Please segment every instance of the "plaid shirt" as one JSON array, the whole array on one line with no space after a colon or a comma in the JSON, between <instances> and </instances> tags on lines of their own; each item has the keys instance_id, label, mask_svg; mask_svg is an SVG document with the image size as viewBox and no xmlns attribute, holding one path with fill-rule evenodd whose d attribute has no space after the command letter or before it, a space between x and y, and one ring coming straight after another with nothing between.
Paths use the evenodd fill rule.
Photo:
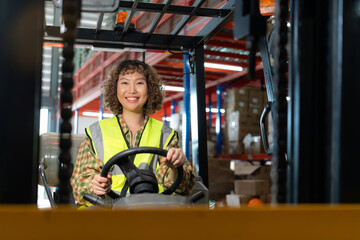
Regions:
<instances>
[{"instance_id":1,"label":"plaid shirt","mask_svg":"<svg viewBox=\"0 0 360 240\"><path fill-rule=\"evenodd\" d=\"M71 184L73 188L73 193L76 201L80 204L86 204L87 202L82 198L85 193L93 194L91 181L95 175L100 173L103 165L101 161L96 155L91 145L90 138L86 136L79 149L76 163L71 180ZM175 192L180 195L188 195L193 188L195 181L195 173L189 161L186 161L183 166L184 172L183 180L178 188ZM168 167L167 164L161 163L156 170L156 176L158 183L164 187L164 189L168 188L173 183L175 174L174 173L174 169ZM131 132L120 114L118 116L120 124L127 142L131 147L138 147L141 135L144 129L145 124L149 118L147 115L145 118L144 123L140 129L137 132L135 136L135 146L131 145ZM168 150L174 147L179 149L179 142L176 134L175 136L166 149Z\"/></svg>"}]
</instances>

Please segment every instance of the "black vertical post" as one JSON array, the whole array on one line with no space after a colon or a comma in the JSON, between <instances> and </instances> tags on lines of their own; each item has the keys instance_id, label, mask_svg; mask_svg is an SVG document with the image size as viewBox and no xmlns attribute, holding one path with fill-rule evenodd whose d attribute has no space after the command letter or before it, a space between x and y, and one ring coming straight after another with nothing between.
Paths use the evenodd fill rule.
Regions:
<instances>
[{"instance_id":1,"label":"black vertical post","mask_svg":"<svg viewBox=\"0 0 360 240\"><path fill-rule=\"evenodd\" d=\"M291 117L289 121L291 130L289 133L288 155L290 164L291 180L292 185L287 189L292 192L288 195L291 202L298 203L323 203L330 202L330 192L331 138L332 91L331 76L331 65L329 60L331 59L331 26L329 6L329 1L316 2L312 2L308 0L294 0L292 5L293 9L291 26L292 30L292 40L290 78L289 105Z\"/></svg>"},{"instance_id":2,"label":"black vertical post","mask_svg":"<svg viewBox=\"0 0 360 240\"><path fill-rule=\"evenodd\" d=\"M360 79L360 65L359 61L360 57L360 0L352 0L340 1L343 5L343 24L342 28L343 32L342 45L342 65L341 62L342 71L341 75L342 79L341 102L341 138L339 139L340 151L340 157L341 161L339 167L339 173L340 177L339 182L339 201L342 203L360 203L360 176L359 172L360 166L359 157L360 129L357 117L357 112L359 107Z\"/></svg>"},{"instance_id":3,"label":"black vertical post","mask_svg":"<svg viewBox=\"0 0 360 240\"><path fill-rule=\"evenodd\" d=\"M0 203L29 203L34 204L37 200L39 125L41 86L42 50L43 25L44 13L44 1L30 0L22 0L16 1L8 0L0 1L0 28L2 32L0 36L0 101L3 105L3 111L0 120L1 127L2 125L0 151L0 160L3 171L0 175Z\"/></svg>"},{"instance_id":4,"label":"black vertical post","mask_svg":"<svg viewBox=\"0 0 360 240\"><path fill-rule=\"evenodd\" d=\"M359 44L360 36L358 29L360 19L357 9L360 4L360 0L343 1L339 0L332 0L317 2L313 2L306 0L294 0L290 3L292 7L291 17L292 39L290 77L289 87L290 97L289 107L288 156L290 164L289 174L291 178L288 187L289 193L288 198L290 202L299 203L319 203L360 202L360 176L357 172L360 163L356 161L358 140L360 130L354 117L358 100L357 95L360 90L358 60L360 56Z\"/></svg>"},{"instance_id":5,"label":"black vertical post","mask_svg":"<svg viewBox=\"0 0 360 240\"><path fill-rule=\"evenodd\" d=\"M191 122L192 150L192 156L193 160L199 167L199 174L202 178L204 185L208 187L208 167L207 144L206 121L205 77L204 66L204 49L202 44L196 46L194 53L195 59L194 66L194 74L191 74L190 82Z\"/></svg>"},{"instance_id":6,"label":"black vertical post","mask_svg":"<svg viewBox=\"0 0 360 240\"><path fill-rule=\"evenodd\" d=\"M341 106L342 66L343 24L343 0L332 0L329 6L332 24L331 25L332 34L330 39L331 53L329 64L332 64L330 77L331 85L331 90L332 108L331 115L328 117L331 121L330 126L331 134L331 138L330 142L331 146L330 159L330 203L339 203L340 191L340 161L341 163L340 151L341 147L339 143L341 142L341 118L342 110Z\"/></svg>"},{"instance_id":7,"label":"black vertical post","mask_svg":"<svg viewBox=\"0 0 360 240\"><path fill-rule=\"evenodd\" d=\"M278 0L276 5L275 22L274 31L275 35L274 39L275 43L275 52L274 56L275 60L275 72L273 80L274 91L273 93L275 101L272 105L273 127L274 125L273 138L273 151L271 172L272 188L271 186L272 203L285 203L287 190L286 182L287 178L287 162L286 158L287 148L287 102L286 98L287 94L287 79L286 74L288 67L287 60L287 52L286 48L287 38L287 24L286 20L288 15L288 0Z\"/></svg>"}]
</instances>

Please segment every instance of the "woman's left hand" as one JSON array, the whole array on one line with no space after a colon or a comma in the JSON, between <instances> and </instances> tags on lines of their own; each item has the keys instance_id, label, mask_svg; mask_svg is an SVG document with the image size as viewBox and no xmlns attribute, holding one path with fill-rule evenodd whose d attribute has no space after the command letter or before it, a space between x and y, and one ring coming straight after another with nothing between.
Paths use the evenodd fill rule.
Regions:
<instances>
[{"instance_id":1,"label":"woman's left hand","mask_svg":"<svg viewBox=\"0 0 360 240\"><path fill-rule=\"evenodd\" d=\"M169 166L175 168L181 166L185 163L186 159L186 157L182 149L178 148L170 148L168 151L167 156L163 158L163 162L167 164Z\"/></svg>"}]
</instances>

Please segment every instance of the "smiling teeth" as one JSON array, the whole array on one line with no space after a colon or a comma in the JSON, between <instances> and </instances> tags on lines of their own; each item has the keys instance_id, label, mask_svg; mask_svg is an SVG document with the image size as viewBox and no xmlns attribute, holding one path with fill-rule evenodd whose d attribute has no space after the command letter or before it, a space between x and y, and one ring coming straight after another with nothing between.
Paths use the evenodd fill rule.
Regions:
<instances>
[{"instance_id":1,"label":"smiling teeth","mask_svg":"<svg viewBox=\"0 0 360 240\"><path fill-rule=\"evenodd\" d=\"M138 98L126 98L129 100L136 100Z\"/></svg>"}]
</instances>

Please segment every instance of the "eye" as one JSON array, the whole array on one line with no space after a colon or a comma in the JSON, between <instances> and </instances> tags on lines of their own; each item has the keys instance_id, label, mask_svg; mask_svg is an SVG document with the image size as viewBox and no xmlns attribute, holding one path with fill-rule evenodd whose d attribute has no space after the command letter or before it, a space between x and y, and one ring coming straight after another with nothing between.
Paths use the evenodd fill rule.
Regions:
<instances>
[{"instance_id":1,"label":"eye","mask_svg":"<svg viewBox=\"0 0 360 240\"><path fill-rule=\"evenodd\" d=\"M121 81L120 84L123 85L127 85L129 83L126 81Z\"/></svg>"},{"instance_id":2,"label":"eye","mask_svg":"<svg viewBox=\"0 0 360 240\"><path fill-rule=\"evenodd\" d=\"M145 83L145 81L139 81L135 84L140 85L144 85Z\"/></svg>"}]
</instances>

